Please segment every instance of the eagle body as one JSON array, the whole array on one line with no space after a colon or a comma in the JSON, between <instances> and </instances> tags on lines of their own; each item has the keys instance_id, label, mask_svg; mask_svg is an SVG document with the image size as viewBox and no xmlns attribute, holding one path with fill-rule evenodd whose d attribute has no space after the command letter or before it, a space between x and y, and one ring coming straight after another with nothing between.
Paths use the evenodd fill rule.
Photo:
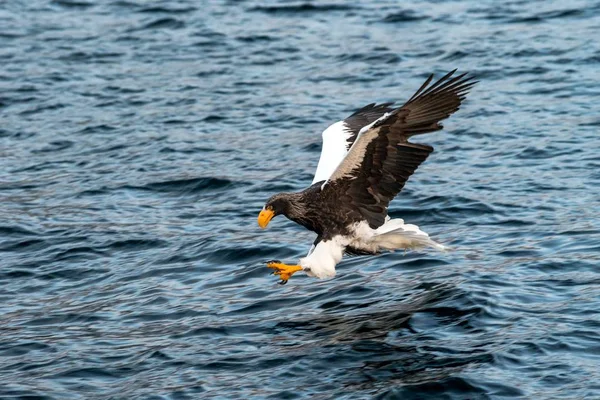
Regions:
<instances>
[{"instance_id":1,"label":"eagle body","mask_svg":"<svg viewBox=\"0 0 600 400\"><path fill-rule=\"evenodd\" d=\"M337 193L335 186L324 186L322 181L314 184L302 192L281 194L288 202L289 207L286 209L285 216L292 221L314 232L318 235L311 249L306 257L300 259L300 264L305 272L310 276L321 278L329 278L335 276L335 265L340 262L344 254L361 255L373 255L385 250L395 250L399 248L423 247L428 246L442 250L443 246L433 241L415 225L405 224L403 220L386 218L383 224L373 226L366 222L362 214L347 201L336 197Z\"/></svg>"},{"instance_id":2,"label":"eagle body","mask_svg":"<svg viewBox=\"0 0 600 400\"><path fill-rule=\"evenodd\" d=\"M387 215L390 202L402 189L410 177L433 150L431 146L408 141L411 137L443 129L439 122L458 110L468 91L476 82L464 74L455 76L453 71L433 83L431 75L417 92L402 106L394 108L393 103L369 104L342 121L334 123L323 132L323 147L313 182L307 189L296 193L279 193L270 198L259 215L258 222L263 229L275 215L281 215L316 233L317 237L306 257L300 259L299 264L291 266L275 261L268 264L285 283L293 273L303 270L310 276L327 278L335 276L335 267L346 253L357 255L429 247L439 250L446 248L431 239L415 225L407 224L401 219L392 219Z\"/></svg>"},{"instance_id":3,"label":"eagle body","mask_svg":"<svg viewBox=\"0 0 600 400\"><path fill-rule=\"evenodd\" d=\"M362 218L360 213L349 204L341 201L336 197L336 192L329 187L323 188L324 181L313 184L308 188L301 192L295 193L283 193L279 195L286 199L289 205L285 214L287 218L311 231L315 232L321 240L330 240L336 235L348 235L352 233L351 225L360 222ZM278 196L271 198L277 200Z\"/></svg>"}]
</instances>

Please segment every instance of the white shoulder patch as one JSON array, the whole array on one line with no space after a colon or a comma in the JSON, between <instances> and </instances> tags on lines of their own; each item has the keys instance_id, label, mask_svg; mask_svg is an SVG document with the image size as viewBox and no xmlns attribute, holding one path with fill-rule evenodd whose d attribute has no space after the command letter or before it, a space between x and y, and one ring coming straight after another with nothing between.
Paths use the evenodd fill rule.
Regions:
<instances>
[{"instance_id":1,"label":"white shoulder patch","mask_svg":"<svg viewBox=\"0 0 600 400\"><path fill-rule=\"evenodd\" d=\"M365 126L360 129L358 137L363 134L370 129L377 123L384 120L390 116L392 114L388 112L387 112L381 116L381 117L369 124Z\"/></svg>"},{"instance_id":2,"label":"white shoulder patch","mask_svg":"<svg viewBox=\"0 0 600 400\"><path fill-rule=\"evenodd\" d=\"M316 172L312 182L313 184L317 182L327 180L335 170L340 163L344 158L347 152L347 140L352 134L343 121L338 121L327 128L322 134L323 141L321 154Z\"/></svg>"}]
</instances>

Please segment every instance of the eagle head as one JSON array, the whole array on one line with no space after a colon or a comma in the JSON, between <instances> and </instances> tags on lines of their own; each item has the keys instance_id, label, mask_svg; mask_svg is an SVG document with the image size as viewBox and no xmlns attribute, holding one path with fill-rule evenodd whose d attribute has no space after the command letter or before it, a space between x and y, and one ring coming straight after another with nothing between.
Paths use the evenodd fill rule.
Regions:
<instances>
[{"instance_id":1,"label":"eagle head","mask_svg":"<svg viewBox=\"0 0 600 400\"><path fill-rule=\"evenodd\" d=\"M284 193L280 193L273 196L268 200L263 208L259 214L258 219L258 224L262 229L266 228L270 221L276 216L282 214L287 215L291 205L290 200L288 195Z\"/></svg>"}]
</instances>

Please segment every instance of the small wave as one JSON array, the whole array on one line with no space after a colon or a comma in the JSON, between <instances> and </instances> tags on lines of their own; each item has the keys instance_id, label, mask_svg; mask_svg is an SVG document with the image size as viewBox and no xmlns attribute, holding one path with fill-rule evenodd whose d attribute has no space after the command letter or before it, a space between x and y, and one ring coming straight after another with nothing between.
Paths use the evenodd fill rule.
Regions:
<instances>
[{"instance_id":1,"label":"small wave","mask_svg":"<svg viewBox=\"0 0 600 400\"><path fill-rule=\"evenodd\" d=\"M0 235L7 236L34 236L38 235L38 234L34 232L18 226L0 225Z\"/></svg>"},{"instance_id":2,"label":"small wave","mask_svg":"<svg viewBox=\"0 0 600 400\"><path fill-rule=\"evenodd\" d=\"M148 322L152 321L167 320L177 320L191 318L200 316L204 315L204 311L200 311L189 309L180 309L175 311L160 313L136 313L125 318L131 320L140 320Z\"/></svg>"},{"instance_id":3,"label":"small wave","mask_svg":"<svg viewBox=\"0 0 600 400\"><path fill-rule=\"evenodd\" d=\"M32 150L32 153L41 153L58 152L69 148L73 146L74 142L67 140L60 140L58 141L54 141L49 143L49 145L38 150Z\"/></svg>"},{"instance_id":4,"label":"small wave","mask_svg":"<svg viewBox=\"0 0 600 400\"><path fill-rule=\"evenodd\" d=\"M541 50L537 49L521 49L514 51L506 55L510 57L521 58L541 57L554 56L562 55L566 53L571 50L551 49L545 49ZM564 77L561 77L561 81L564 81Z\"/></svg>"},{"instance_id":5,"label":"small wave","mask_svg":"<svg viewBox=\"0 0 600 400\"><path fill-rule=\"evenodd\" d=\"M442 58L442 60L447 61L453 61L460 60L468 57L473 55L465 51L459 51L461 50L457 51L454 51L446 55Z\"/></svg>"},{"instance_id":6,"label":"small wave","mask_svg":"<svg viewBox=\"0 0 600 400\"><path fill-rule=\"evenodd\" d=\"M141 186L128 186L128 188L140 190L146 190L156 192L170 193L191 194L222 189L244 184L241 182L235 182L228 179L209 177L204 178L197 178L174 180L151 183Z\"/></svg>"},{"instance_id":7,"label":"small wave","mask_svg":"<svg viewBox=\"0 0 600 400\"><path fill-rule=\"evenodd\" d=\"M59 260L86 259L91 259L100 257L106 255L106 253L93 248L88 246L81 247L75 247L64 250L60 252L54 256L54 260Z\"/></svg>"},{"instance_id":8,"label":"small wave","mask_svg":"<svg viewBox=\"0 0 600 400\"><path fill-rule=\"evenodd\" d=\"M587 122L582 122L577 125L580 126L600 126L600 119L596 120L595 120Z\"/></svg>"},{"instance_id":9,"label":"small wave","mask_svg":"<svg viewBox=\"0 0 600 400\"><path fill-rule=\"evenodd\" d=\"M418 219L428 221L432 219L439 221L445 219L451 221L462 218L466 215L471 217L489 214L500 214L493 206L481 201L460 196L431 196L417 200L418 206L400 209L393 207L389 214L393 218L403 218L408 222L412 219Z\"/></svg>"},{"instance_id":10,"label":"small wave","mask_svg":"<svg viewBox=\"0 0 600 400\"><path fill-rule=\"evenodd\" d=\"M260 189L268 193L283 192L288 192L298 190L298 187L292 184L287 183L283 182L268 182Z\"/></svg>"},{"instance_id":11,"label":"small wave","mask_svg":"<svg viewBox=\"0 0 600 400\"><path fill-rule=\"evenodd\" d=\"M117 129L116 127L109 125L105 124L101 124L99 125L89 126L79 131L78 133L85 134L93 134L111 132Z\"/></svg>"},{"instance_id":12,"label":"small wave","mask_svg":"<svg viewBox=\"0 0 600 400\"><path fill-rule=\"evenodd\" d=\"M128 87L114 86L110 85L105 87L105 90L113 92L121 93L126 94L131 94L142 93L146 91L146 89L142 87Z\"/></svg>"},{"instance_id":13,"label":"small wave","mask_svg":"<svg viewBox=\"0 0 600 400\"><path fill-rule=\"evenodd\" d=\"M558 10L540 13L533 15L523 17L519 17L508 20L509 23L540 23L549 20L555 19L570 18L585 16L585 12L579 9L568 9L566 10Z\"/></svg>"},{"instance_id":14,"label":"small wave","mask_svg":"<svg viewBox=\"0 0 600 400\"><path fill-rule=\"evenodd\" d=\"M81 1L71 0L52 0L52 2L51 3L62 7L69 8L89 8L95 6L95 4Z\"/></svg>"},{"instance_id":15,"label":"small wave","mask_svg":"<svg viewBox=\"0 0 600 400\"><path fill-rule=\"evenodd\" d=\"M230 149L225 149L219 150L214 148L202 147L195 147L175 148L168 146L159 150L159 153L180 153L184 154L205 153L215 152L222 153L230 153L236 150Z\"/></svg>"},{"instance_id":16,"label":"small wave","mask_svg":"<svg viewBox=\"0 0 600 400\"><path fill-rule=\"evenodd\" d=\"M34 252L49 247L49 243L42 239L25 239L27 240L7 241L0 245L0 251L9 252Z\"/></svg>"},{"instance_id":17,"label":"small wave","mask_svg":"<svg viewBox=\"0 0 600 400\"><path fill-rule=\"evenodd\" d=\"M251 35L249 36L240 36L235 39L239 41L245 43L266 42L271 42L278 41L279 39L273 36L263 35Z\"/></svg>"},{"instance_id":18,"label":"small wave","mask_svg":"<svg viewBox=\"0 0 600 400\"><path fill-rule=\"evenodd\" d=\"M140 13L147 13L152 14L156 13L165 14L183 14L195 11L198 9L194 7L186 7L178 8L172 7L174 8L163 6L155 6L153 7L149 7L143 8L138 11Z\"/></svg>"},{"instance_id":19,"label":"small wave","mask_svg":"<svg viewBox=\"0 0 600 400\"><path fill-rule=\"evenodd\" d=\"M551 71L550 69L545 67L539 66L533 66L529 67L520 67L507 69L502 73L506 76L510 76L529 75L529 74L534 75L543 75Z\"/></svg>"},{"instance_id":20,"label":"small wave","mask_svg":"<svg viewBox=\"0 0 600 400\"><path fill-rule=\"evenodd\" d=\"M450 264L449 262L440 259L432 258L421 257L406 261L402 261L397 263L393 266L403 270L408 269L421 269L433 267L438 267Z\"/></svg>"},{"instance_id":21,"label":"small wave","mask_svg":"<svg viewBox=\"0 0 600 400\"><path fill-rule=\"evenodd\" d=\"M228 332L227 326L215 326L217 327L209 326L201 327L192 329L187 332L180 334L173 335L173 338L178 338L201 337L205 337L207 336L212 338L222 336L227 336Z\"/></svg>"},{"instance_id":22,"label":"small wave","mask_svg":"<svg viewBox=\"0 0 600 400\"><path fill-rule=\"evenodd\" d=\"M236 182L228 179L214 178L198 178L174 180L159 182L155 182L139 186L131 185L127 185L110 188L111 187L103 187L84 190L78 193L77 197L105 195L117 190L133 190L148 191L160 193L171 193L181 195L187 195L205 192L217 191L219 190L245 186L246 182ZM201 151L212 151L212 149L193 150L192 152ZM163 152L174 152L171 150L167 150ZM190 153L183 150L182 153Z\"/></svg>"},{"instance_id":23,"label":"small wave","mask_svg":"<svg viewBox=\"0 0 600 400\"><path fill-rule=\"evenodd\" d=\"M316 75L306 78L311 82L317 83L326 82L330 82L355 83L363 83L374 82L379 80L377 76L362 75L341 74L339 72L334 74L320 75Z\"/></svg>"},{"instance_id":24,"label":"small wave","mask_svg":"<svg viewBox=\"0 0 600 400\"><path fill-rule=\"evenodd\" d=\"M421 15L412 10L403 10L398 12L390 14L383 18L382 22L389 23L414 22L430 18L424 15Z\"/></svg>"},{"instance_id":25,"label":"small wave","mask_svg":"<svg viewBox=\"0 0 600 400\"><path fill-rule=\"evenodd\" d=\"M249 247L245 248L235 247L221 247L206 254L202 257L207 261L216 263L241 262L253 261L265 256L265 249L262 247Z\"/></svg>"},{"instance_id":26,"label":"small wave","mask_svg":"<svg viewBox=\"0 0 600 400\"><path fill-rule=\"evenodd\" d=\"M70 369L56 374L52 377L57 379L74 378L83 380L94 379L98 379L106 382L113 379L117 380L123 378L122 372L113 373L103 368L88 367L90 368L76 368Z\"/></svg>"},{"instance_id":27,"label":"small wave","mask_svg":"<svg viewBox=\"0 0 600 400\"><path fill-rule=\"evenodd\" d=\"M80 51L76 51L63 56L58 57L59 60L64 61L89 62L93 61L97 63L103 62L107 59L111 59L118 58L124 55L124 53L104 52L97 52L93 53Z\"/></svg>"},{"instance_id":28,"label":"small wave","mask_svg":"<svg viewBox=\"0 0 600 400\"><path fill-rule=\"evenodd\" d=\"M0 351L0 357L23 356L31 352L53 350L53 348L47 344L36 342L29 342L27 343L22 343L5 348Z\"/></svg>"},{"instance_id":29,"label":"small wave","mask_svg":"<svg viewBox=\"0 0 600 400\"><path fill-rule=\"evenodd\" d=\"M566 155L575 155L584 151L577 148L566 150L564 148L556 146L546 146L543 148L539 148L531 146L530 145L517 154L517 158L528 160L543 159L555 158Z\"/></svg>"},{"instance_id":30,"label":"small wave","mask_svg":"<svg viewBox=\"0 0 600 400\"><path fill-rule=\"evenodd\" d=\"M0 272L0 281L3 280L11 281L15 279L28 278L35 276L36 274L28 270L16 269Z\"/></svg>"},{"instance_id":31,"label":"small wave","mask_svg":"<svg viewBox=\"0 0 600 400\"><path fill-rule=\"evenodd\" d=\"M41 105L36 107L30 108L19 113L20 115L27 116L39 113L46 111L51 111L67 107L67 105L66 104L58 103L53 103L55 104L51 104Z\"/></svg>"},{"instance_id":32,"label":"small wave","mask_svg":"<svg viewBox=\"0 0 600 400\"><path fill-rule=\"evenodd\" d=\"M204 123L205 122L215 122L222 121L227 119L227 117L223 115L210 115L203 118Z\"/></svg>"},{"instance_id":33,"label":"small wave","mask_svg":"<svg viewBox=\"0 0 600 400\"><path fill-rule=\"evenodd\" d=\"M424 382L404 384L401 388L388 389L379 393L381 398L416 399L422 398L422 393L427 393L427 396L432 398L459 399L484 399L488 398L485 390L474 385L469 381L463 378L458 377L444 376L443 372L436 368L431 368L430 375L428 379L421 378ZM373 383L373 386L378 386L378 383ZM465 365L469 362L463 360Z\"/></svg>"},{"instance_id":34,"label":"small wave","mask_svg":"<svg viewBox=\"0 0 600 400\"><path fill-rule=\"evenodd\" d=\"M95 277L101 274L105 274L111 270L103 268L86 268L78 267L76 268L66 268L58 269L48 273L44 274L40 274L36 275L36 278L42 280L53 280L57 279L61 281L80 281L91 277ZM75 259L69 261L79 261L88 260L91 258L79 258ZM61 259L56 260L61 262Z\"/></svg>"},{"instance_id":35,"label":"small wave","mask_svg":"<svg viewBox=\"0 0 600 400\"><path fill-rule=\"evenodd\" d=\"M398 63L402 60L400 56L396 54L392 53L385 53L371 52L369 53L363 53L343 54L337 57L339 61L345 62L350 61L359 61L371 63L375 63L394 64Z\"/></svg>"},{"instance_id":36,"label":"small wave","mask_svg":"<svg viewBox=\"0 0 600 400\"><path fill-rule=\"evenodd\" d=\"M153 239L128 239L126 240L121 240L115 241L107 245L103 246L103 249L107 251L138 251L143 250L154 249L163 247L168 246L168 242L163 240Z\"/></svg>"},{"instance_id":37,"label":"small wave","mask_svg":"<svg viewBox=\"0 0 600 400\"><path fill-rule=\"evenodd\" d=\"M228 75L232 73L232 70L228 68L219 68L217 69L213 69L209 70L201 71L197 73L196 74L197 77L203 78L211 76ZM205 45L212 46L216 44L214 42L210 42L204 43L203 41L202 45ZM196 43L195 42L194 46L198 46L200 44Z\"/></svg>"},{"instance_id":38,"label":"small wave","mask_svg":"<svg viewBox=\"0 0 600 400\"><path fill-rule=\"evenodd\" d=\"M320 152L322 147L322 144L319 142L313 142L315 143L311 143L303 147L304 152L305 151L312 152Z\"/></svg>"},{"instance_id":39,"label":"small wave","mask_svg":"<svg viewBox=\"0 0 600 400\"><path fill-rule=\"evenodd\" d=\"M323 12L340 11L349 11L357 8L348 5L336 4L323 4L301 3L303 4L289 5L265 6L257 6L250 9L250 11L256 11L271 14L299 14Z\"/></svg>"},{"instance_id":40,"label":"small wave","mask_svg":"<svg viewBox=\"0 0 600 400\"><path fill-rule=\"evenodd\" d=\"M185 27L185 22L174 18L162 18L151 22L139 28L139 30L164 29L179 29Z\"/></svg>"},{"instance_id":41,"label":"small wave","mask_svg":"<svg viewBox=\"0 0 600 400\"><path fill-rule=\"evenodd\" d=\"M78 323L97 322L104 321L106 318L93 315L86 315L78 313L57 313L55 314L50 314L50 315L37 318L34 318L22 323L22 325L31 326L58 325L75 322Z\"/></svg>"},{"instance_id":42,"label":"small wave","mask_svg":"<svg viewBox=\"0 0 600 400\"><path fill-rule=\"evenodd\" d=\"M27 36L26 34L17 33L5 32L0 32L0 38L5 39L16 39L21 38Z\"/></svg>"}]
</instances>

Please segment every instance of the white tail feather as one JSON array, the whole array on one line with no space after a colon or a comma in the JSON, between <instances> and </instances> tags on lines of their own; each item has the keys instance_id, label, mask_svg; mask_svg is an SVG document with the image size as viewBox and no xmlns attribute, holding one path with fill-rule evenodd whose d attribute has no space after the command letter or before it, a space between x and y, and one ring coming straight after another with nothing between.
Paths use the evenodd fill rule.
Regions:
<instances>
[{"instance_id":1,"label":"white tail feather","mask_svg":"<svg viewBox=\"0 0 600 400\"><path fill-rule=\"evenodd\" d=\"M439 251L447 251L449 248L440 244L429 238L428 234L420 230L418 226L411 224L405 224L402 219L389 219L389 217L383 225L376 230L374 235L371 240L372 244L376 246L378 251L383 250L391 251L401 249L418 249L426 247L430 247Z\"/></svg>"}]
</instances>

